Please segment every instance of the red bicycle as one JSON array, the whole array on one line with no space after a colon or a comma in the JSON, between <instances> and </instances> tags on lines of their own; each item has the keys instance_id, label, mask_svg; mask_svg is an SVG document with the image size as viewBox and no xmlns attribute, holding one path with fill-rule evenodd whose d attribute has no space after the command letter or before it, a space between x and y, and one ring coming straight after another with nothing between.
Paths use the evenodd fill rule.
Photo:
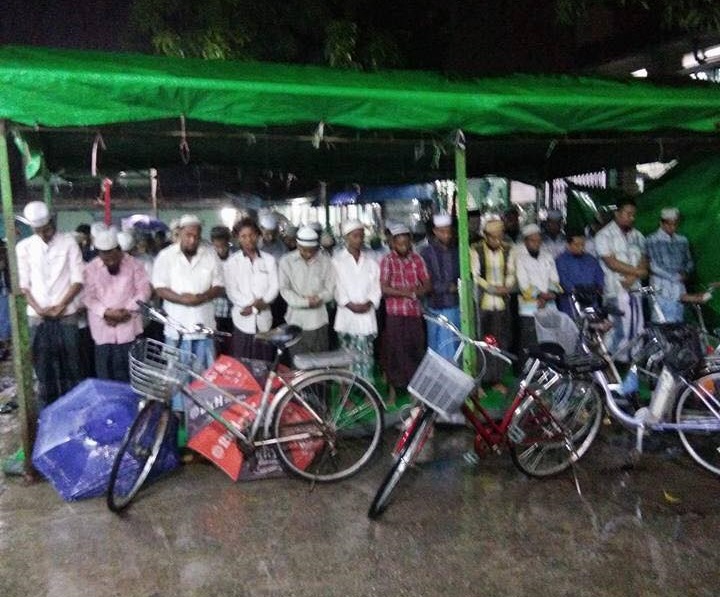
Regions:
<instances>
[{"instance_id":1,"label":"red bicycle","mask_svg":"<svg viewBox=\"0 0 720 597\"><path fill-rule=\"evenodd\" d=\"M391 495L405 472L414 462L429 436L437 417L460 409L475 432L474 449L479 456L489 449L499 452L507 445L514 464L525 474L535 477L544 477L557 474L565 470L585 454L598 432L602 421L602 399L589 376L591 372L605 365L592 355L559 356L538 350L533 351L525 365L522 377L510 405L499 422L483 406L477 392L484 369L485 355L511 362L514 357L490 343L473 339L465 335L444 316L424 315L430 320L452 331L461 342L454 362L458 362L466 346L474 347L480 360L480 375L475 379L429 348L407 389L419 402L406 429L395 445L393 465L380 486L368 511L369 518L378 519L387 508Z\"/></svg>"}]
</instances>

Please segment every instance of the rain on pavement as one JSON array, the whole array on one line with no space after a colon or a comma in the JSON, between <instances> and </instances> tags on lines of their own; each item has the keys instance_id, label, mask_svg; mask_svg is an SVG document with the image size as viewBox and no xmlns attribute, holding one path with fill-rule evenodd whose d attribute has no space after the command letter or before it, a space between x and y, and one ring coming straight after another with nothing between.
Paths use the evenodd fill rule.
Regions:
<instances>
[{"instance_id":1,"label":"rain on pavement","mask_svg":"<svg viewBox=\"0 0 720 597\"><path fill-rule=\"evenodd\" d=\"M0 596L40 595L69 597L92 596L399 596L472 595L505 596L713 596L718 595L720 539L717 506L720 496L720 482L684 456L676 437L652 438L639 463L630 468L627 456L634 437L619 429L605 425L598 440L576 470L578 493L572 473L549 480L528 479L514 468L508 455L491 455L472 465L462 456L472 443L470 431L459 427L438 429L423 453L423 461L405 475L381 521L373 522L365 516L372 498L389 465L391 445L399 431L388 428L382 454L364 471L343 483L312 486L301 480L286 478L234 483L210 464L189 464L144 489L123 517L108 512L103 498L64 503L47 482L26 485L19 477L0 477ZM17 415L0 415L0 456L5 457L17 447Z\"/></svg>"}]
</instances>

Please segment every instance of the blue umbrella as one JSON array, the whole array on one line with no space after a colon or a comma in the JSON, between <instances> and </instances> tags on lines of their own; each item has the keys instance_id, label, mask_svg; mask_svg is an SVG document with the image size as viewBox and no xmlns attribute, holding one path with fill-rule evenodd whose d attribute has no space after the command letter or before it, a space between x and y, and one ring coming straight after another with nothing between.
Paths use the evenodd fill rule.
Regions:
<instances>
[{"instance_id":1,"label":"blue umbrella","mask_svg":"<svg viewBox=\"0 0 720 597\"><path fill-rule=\"evenodd\" d=\"M114 460L125 434L138 412L138 398L128 384L105 380L87 379L40 412L37 437L34 447L32 460L34 467L46 477L63 499L70 501L103 495L106 490ZM179 461L171 433L155 464L154 471L163 472L178 467Z\"/></svg>"}]
</instances>

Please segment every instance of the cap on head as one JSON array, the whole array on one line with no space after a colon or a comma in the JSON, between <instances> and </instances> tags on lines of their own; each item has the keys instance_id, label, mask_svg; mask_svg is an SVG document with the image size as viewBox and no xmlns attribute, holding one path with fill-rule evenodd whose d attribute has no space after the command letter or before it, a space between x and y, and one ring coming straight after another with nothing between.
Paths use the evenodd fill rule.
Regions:
<instances>
[{"instance_id":1,"label":"cap on head","mask_svg":"<svg viewBox=\"0 0 720 597\"><path fill-rule=\"evenodd\" d=\"M342 223L341 227L343 236L346 236L351 233L357 230L364 230L364 226L363 223L356 219L351 220L347 220Z\"/></svg>"},{"instance_id":2,"label":"cap on head","mask_svg":"<svg viewBox=\"0 0 720 597\"><path fill-rule=\"evenodd\" d=\"M108 251L119 247L118 239L118 235L117 231L113 226L104 230L98 232L94 239L94 244L95 248L101 251Z\"/></svg>"},{"instance_id":3,"label":"cap on head","mask_svg":"<svg viewBox=\"0 0 720 597\"><path fill-rule=\"evenodd\" d=\"M297 236L297 245L303 247L317 247L319 239L318 233L309 226L304 226L299 229Z\"/></svg>"},{"instance_id":4,"label":"cap on head","mask_svg":"<svg viewBox=\"0 0 720 597\"><path fill-rule=\"evenodd\" d=\"M284 236L287 238L296 238L298 233L298 229L296 226L290 225L285 228L284 232Z\"/></svg>"},{"instance_id":5,"label":"cap on head","mask_svg":"<svg viewBox=\"0 0 720 597\"><path fill-rule=\"evenodd\" d=\"M270 214L265 214L260 216L259 221L259 225L262 229L272 231L277 230L278 224L276 217Z\"/></svg>"},{"instance_id":6,"label":"cap on head","mask_svg":"<svg viewBox=\"0 0 720 597\"><path fill-rule=\"evenodd\" d=\"M556 209L552 209L547 212L547 216L546 219L549 220L561 221L563 218L562 212L561 211Z\"/></svg>"},{"instance_id":7,"label":"cap on head","mask_svg":"<svg viewBox=\"0 0 720 597\"><path fill-rule=\"evenodd\" d=\"M433 216L433 226L437 228L444 227L450 227L452 223L452 220L450 215L446 213L440 213Z\"/></svg>"},{"instance_id":8,"label":"cap on head","mask_svg":"<svg viewBox=\"0 0 720 597\"><path fill-rule=\"evenodd\" d=\"M522 229L522 234L523 238L527 238L529 236L536 234L540 234L542 229L536 224L532 223L532 224L525 225Z\"/></svg>"},{"instance_id":9,"label":"cap on head","mask_svg":"<svg viewBox=\"0 0 720 597\"><path fill-rule=\"evenodd\" d=\"M135 240L133 235L131 232L124 231L117 233L117 239L121 250L125 251L129 251L133 248L135 244Z\"/></svg>"},{"instance_id":10,"label":"cap on head","mask_svg":"<svg viewBox=\"0 0 720 597\"><path fill-rule=\"evenodd\" d=\"M27 203L23 211L23 217L31 228L40 228L48 224L51 218L47 205L41 201L34 201Z\"/></svg>"},{"instance_id":11,"label":"cap on head","mask_svg":"<svg viewBox=\"0 0 720 597\"><path fill-rule=\"evenodd\" d=\"M673 207L667 207L662 209L660 214L661 220L676 221L679 219L680 214L678 209Z\"/></svg>"},{"instance_id":12,"label":"cap on head","mask_svg":"<svg viewBox=\"0 0 720 597\"><path fill-rule=\"evenodd\" d=\"M498 219L491 219L486 222L483 228L484 232L492 234L499 233L503 234L504 230L504 224L502 220Z\"/></svg>"},{"instance_id":13,"label":"cap on head","mask_svg":"<svg viewBox=\"0 0 720 597\"><path fill-rule=\"evenodd\" d=\"M410 230L405 224L397 223L392 225L389 229L390 233L393 237L403 235L410 235Z\"/></svg>"},{"instance_id":14,"label":"cap on head","mask_svg":"<svg viewBox=\"0 0 720 597\"><path fill-rule=\"evenodd\" d=\"M90 233L93 240L101 233L108 230L108 228L103 222L95 221L90 226Z\"/></svg>"},{"instance_id":15,"label":"cap on head","mask_svg":"<svg viewBox=\"0 0 720 597\"><path fill-rule=\"evenodd\" d=\"M201 226L201 220L196 215L192 214L186 214L180 217L178 224L178 228L182 229L189 226Z\"/></svg>"}]
</instances>

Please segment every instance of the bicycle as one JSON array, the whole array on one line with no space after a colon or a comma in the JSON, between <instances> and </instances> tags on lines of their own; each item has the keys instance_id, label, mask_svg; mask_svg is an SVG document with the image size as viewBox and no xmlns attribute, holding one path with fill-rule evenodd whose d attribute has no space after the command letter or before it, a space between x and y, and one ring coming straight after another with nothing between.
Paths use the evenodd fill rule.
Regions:
<instances>
[{"instance_id":1,"label":"bicycle","mask_svg":"<svg viewBox=\"0 0 720 597\"><path fill-rule=\"evenodd\" d=\"M584 307L581 316L583 329L580 336L583 350L589 354L595 354L605 362L606 367L596 369L592 376L603 397L605 406L611 416L625 427L636 432L636 441L633 457L641 456L645 434L655 431L676 431L685 450L695 462L710 472L720 475L720 373L706 357L698 329L690 325L679 323L651 323L647 326L652 333L655 360L662 365L648 406L641 406L625 399L626 391L599 332L592 333L590 329L602 329L606 317L602 310L594 307ZM592 343L587 341L588 336L592 337Z\"/></svg>"},{"instance_id":2,"label":"bicycle","mask_svg":"<svg viewBox=\"0 0 720 597\"><path fill-rule=\"evenodd\" d=\"M594 366L600 366L597 359L588 359L584 354L574 360L566 359L550 364L543 362L542 351L533 352L525 365L523 376L511 402L500 421L496 421L482 405L475 390L479 387L482 374L473 378L429 348L408 386L409 393L418 400L419 404L394 449L394 461L376 493L368 512L368 518L377 519L385 512L392 494L406 470L413 464L429 435L437 418L459 408L475 433L474 449L479 456L489 449L500 452L502 446L507 446L514 464L525 474L535 477L545 477L563 472L586 453L602 423L602 401L591 383L578 384L574 376L583 376ZM481 360L487 354L509 363L515 358L488 342L473 339L464 334L445 317L425 314L425 318L449 329L460 341L456 362L466 346L476 349Z\"/></svg>"},{"instance_id":3,"label":"bicycle","mask_svg":"<svg viewBox=\"0 0 720 597\"><path fill-rule=\"evenodd\" d=\"M113 465L107 492L107 505L113 512L120 512L130 504L149 475L170 425L171 398L178 391L225 429L227 442L235 442L252 467L257 449L274 446L281 464L289 473L313 482L331 482L347 478L356 473L368 463L382 442L384 401L371 384L346 368L355 361L355 355L347 351L299 355L293 360L296 370L287 375L278 373L278 365L285 350L299 340L302 331L298 326L283 325L255 337L275 346L275 358L271 364L259 405L255 408L214 384L193 368L193 354L151 339L142 339L135 342L130 350L130 375L132 388L144 398L138 415L125 437ZM211 398L204 398L187 380L196 380L204 387L212 388L213 395L241 408L247 416L243 425L227 419ZM150 317L177 330L181 336L190 333L211 336L217 333L200 325L189 329L160 310L143 303L142 307ZM271 394L278 385L275 397L271 401Z\"/></svg>"}]
</instances>

